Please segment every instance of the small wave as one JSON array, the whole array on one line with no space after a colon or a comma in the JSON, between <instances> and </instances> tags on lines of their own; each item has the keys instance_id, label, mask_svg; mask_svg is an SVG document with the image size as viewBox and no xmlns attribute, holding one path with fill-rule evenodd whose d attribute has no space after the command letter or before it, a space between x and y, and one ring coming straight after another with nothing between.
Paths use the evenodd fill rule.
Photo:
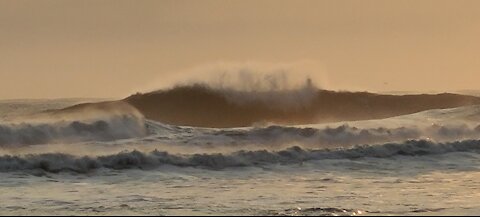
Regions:
<instances>
[{"instance_id":1,"label":"small wave","mask_svg":"<svg viewBox=\"0 0 480 217\"><path fill-rule=\"evenodd\" d=\"M255 129L248 133L250 138L262 138L265 140L272 140L295 141L301 138L310 140L310 143L314 143L328 145L336 145L341 144L346 145L371 144L418 139L451 140L455 140L469 138L477 138L480 133L480 126L470 127L466 125L453 125L449 126L433 125L425 128L415 127L408 127L388 128L384 127L370 128L365 129L347 125L346 124L336 127L328 127L320 129L277 126L273 126L265 128Z\"/></svg>"},{"instance_id":2,"label":"small wave","mask_svg":"<svg viewBox=\"0 0 480 217\"><path fill-rule=\"evenodd\" d=\"M302 208L298 207L298 208L289 209L279 212L268 213L270 214L268 215L281 216L355 216L364 214L368 213L366 211L351 209L347 209L330 207L322 208L318 207L312 208Z\"/></svg>"},{"instance_id":3,"label":"small wave","mask_svg":"<svg viewBox=\"0 0 480 217\"><path fill-rule=\"evenodd\" d=\"M146 135L144 122L136 116L128 115L120 115L97 120L85 121L59 121L51 123L30 123L8 124L0 124L0 146L14 146L31 145L52 143L61 142L103 141L109 141L128 138L145 136Z\"/></svg>"},{"instance_id":4,"label":"small wave","mask_svg":"<svg viewBox=\"0 0 480 217\"><path fill-rule=\"evenodd\" d=\"M32 145L56 143L69 143L89 141L108 141L138 137L142 137L147 135L147 130L145 126L145 118L134 108L126 103L104 102L103 103L85 104L81 104L68 108L57 110L48 110L36 113L26 116L17 116L0 124L0 147L17 147L27 145Z\"/></svg>"},{"instance_id":5,"label":"small wave","mask_svg":"<svg viewBox=\"0 0 480 217\"><path fill-rule=\"evenodd\" d=\"M13 171L38 170L54 173L64 172L87 173L103 168L116 170L131 169L152 169L162 165L169 165L181 167L197 167L207 169L222 169L234 167L242 167L261 166L273 164L296 164L314 160L333 159L384 158L388 158L398 156L418 156L443 154L453 152L480 152L480 140L471 140L443 143L437 143L425 140L412 140L401 143L391 143L380 145L369 146L369 145L358 146L348 149L334 149L310 150L301 148L296 146L280 151L273 152L264 150L260 151L240 151L229 154L207 154L179 155L171 154L167 152L155 151L148 153L143 153L138 151L124 152L112 155L96 157L78 157L62 153L18 156L4 156L0 157L0 171L5 172Z\"/></svg>"},{"instance_id":6,"label":"small wave","mask_svg":"<svg viewBox=\"0 0 480 217\"><path fill-rule=\"evenodd\" d=\"M183 127L171 126L151 121L147 121L147 128L152 131L152 135L161 135L159 138L164 134L175 135L175 139L170 140L181 144L194 145L197 147L242 147L254 145L262 147L275 148L284 147L285 145L298 144L304 147L318 148L333 147L349 147L353 145L370 144L381 144L389 142L396 142L408 140L415 140L428 139L442 142L471 139L478 139L480 134L480 126L462 124L450 125L441 125L435 124L425 127L419 127L415 126L387 128L387 127L364 128L353 126L346 124L335 127L325 126L327 127L283 126L275 125L267 127L251 128L223 129L207 129ZM377 125L381 126L381 120ZM164 140L159 142L170 142Z\"/></svg>"}]
</instances>

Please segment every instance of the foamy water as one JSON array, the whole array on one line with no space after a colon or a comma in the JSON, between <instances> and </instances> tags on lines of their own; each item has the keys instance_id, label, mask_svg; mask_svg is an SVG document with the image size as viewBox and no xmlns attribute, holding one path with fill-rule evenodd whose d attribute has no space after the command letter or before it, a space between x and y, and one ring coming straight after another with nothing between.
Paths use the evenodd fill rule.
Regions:
<instances>
[{"instance_id":1,"label":"foamy water","mask_svg":"<svg viewBox=\"0 0 480 217\"><path fill-rule=\"evenodd\" d=\"M480 195L480 106L430 111L388 119L299 126L263 126L247 128L212 129L168 125L144 119L132 114L116 114L112 116L79 116L49 120L16 119L11 102L2 102L5 119L0 124L0 214L53 214L74 215L79 214L102 215L124 214L141 215L234 215L418 215L475 214L480 211L480 206L476 202ZM30 112L64 107L64 103L45 102L43 107L36 102L30 106L26 102L24 110Z\"/></svg>"}]
</instances>

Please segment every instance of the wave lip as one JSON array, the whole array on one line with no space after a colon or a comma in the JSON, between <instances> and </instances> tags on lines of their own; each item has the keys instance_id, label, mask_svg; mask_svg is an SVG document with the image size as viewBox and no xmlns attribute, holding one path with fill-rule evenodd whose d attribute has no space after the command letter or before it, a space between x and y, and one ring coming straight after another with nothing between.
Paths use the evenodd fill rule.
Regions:
<instances>
[{"instance_id":1,"label":"wave lip","mask_svg":"<svg viewBox=\"0 0 480 217\"><path fill-rule=\"evenodd\" d=\"M328 159L348 159L371 158L389 158L399 156L419 156L444 154L454 152L469 152L480 153L480 140L471 140L443 143L437 143L426 140L413 140L402 143L390 143L382 145L378 145L368 146L369 145L358 146L348 149L339 149L331 150L327 149L317 150L311 150L303 149L297 146L280 151L275 152L265 151L241 151L229 154L210 154L176 155L160 151L155 151L148 153L143 153L138 151L124 152L112 155L96 157L76 157L71 155L58 153L56 154L48 154L17 156L0 156L0 172L23 171L32 171L39 170L54 173L65 172L84 173L88 173L102 168L118 170L131 169L152 169L164 165L170 165L180 167L196 167L216 170L237 167L249 167L262 166L274 164L298 164L308 161Z\"/></svg>"}]
</instances>

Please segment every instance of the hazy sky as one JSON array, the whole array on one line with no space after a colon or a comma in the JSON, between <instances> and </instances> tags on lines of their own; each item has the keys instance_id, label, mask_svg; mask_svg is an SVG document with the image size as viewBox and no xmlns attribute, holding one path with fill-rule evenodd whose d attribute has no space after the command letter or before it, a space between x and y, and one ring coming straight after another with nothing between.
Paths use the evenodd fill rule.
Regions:
<instances>
[{"instance_id":1,"label":"hazy sky","mask_svg":"<svg viewBox=\"0 0 480 217\"><path fill-rule=\"evenodd\" d=\"M328 88L361 89L373 91L406 90L413 91L480 89L480 1L402 0L301 1L221 0L216 1L196 0L187 1L99 0L60 0L56 1L40 0L0 0L0 98L95 97L123 97L152 81L202 65L223 62L243 63L252 62L284 63L288 62L307 61L319 64L318 73L326 73Z\"/></svg>"}]
</instances>

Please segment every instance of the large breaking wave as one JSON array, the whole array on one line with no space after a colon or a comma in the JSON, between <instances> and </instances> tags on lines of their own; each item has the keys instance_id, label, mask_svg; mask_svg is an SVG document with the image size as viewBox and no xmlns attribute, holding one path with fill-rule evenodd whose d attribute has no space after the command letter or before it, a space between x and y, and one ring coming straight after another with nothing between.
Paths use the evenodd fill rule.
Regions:
<instances>
[{"instance_id":1,"label":"large breaking wave","mask_svg":"<svg viewBox=\"0 0 480 217\"><path fill-rule=\"evenodd\" d=\"M480 106L475 106L447 109L432 110L405 116L376 120L307 125L278 125L235 128L204 128L170 125L145 119L137 110L128 104L102 103L81 105L63 110L48 111L37 116L0 123L0 172L26 171L59 173L61 172L88 173L103 169L115 170L132 169L154 169L164 165L180 167L191 167L207 169L223 169L239 167L261 167L280 164L286 165L330 159L389 158L401 156L427 156L459 152L480 153Z\"/></svg>"},{"instance_id":2,"label":"large breaking wave","mask_svg":"<svg viewBox=\"0 0 480 217\"><path fill-rule=\"evenodd\" d=\"M305 86L294 89L266 91L249 91L230 89L222 89L214 88L206 84L197 84L185 86L180 86L165 90L142 94L135 94L123 100L137 108L146 118L168 124L187 126L224 128L253 126L259 123L272 123L286 125L308 124L388 118L396 116L410 114L426 110L452 108L480 104L480 98L456 94L416 95L385 95L362 92L338 92L319 89L310 84L307 79Z\"/></svg>"}]
</instances>

